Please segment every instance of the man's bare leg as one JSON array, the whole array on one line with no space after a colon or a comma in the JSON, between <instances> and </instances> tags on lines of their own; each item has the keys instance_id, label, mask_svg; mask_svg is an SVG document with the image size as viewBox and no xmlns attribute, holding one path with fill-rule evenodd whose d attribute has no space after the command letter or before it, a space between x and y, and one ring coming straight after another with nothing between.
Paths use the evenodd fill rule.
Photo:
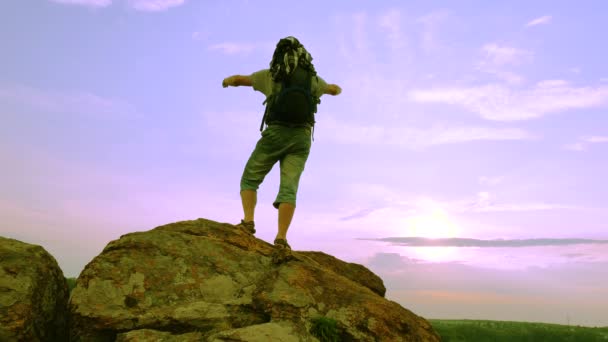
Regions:
<instances>
[{"instance_id":1,"label":"man's bare leg","mask_svg":"<svg viewBox=\"0 0 608 342\"><path fill-rule=\"evenodd\" d=\"M293 217L295 210L295 205L288 203L280 203L278 211L278 232L275 238L286 239L286 234Z\"/></svg>"},{"instance_id":2,"label":"man's bare leg","mask_svg":"<svg viewBox=\"0 0 608 342\"><path fill-rule=\"evenodd\" d=\"M254 221L254 213L257 200L257 192L254 190L244 190L240 192L244 214L244 222L250 222Z\"/></svg>"}]
</instances>

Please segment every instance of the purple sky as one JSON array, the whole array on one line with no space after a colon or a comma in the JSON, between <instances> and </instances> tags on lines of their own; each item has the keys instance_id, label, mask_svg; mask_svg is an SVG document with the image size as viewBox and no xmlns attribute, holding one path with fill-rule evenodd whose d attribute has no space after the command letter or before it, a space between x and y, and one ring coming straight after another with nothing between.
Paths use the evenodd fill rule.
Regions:
<instances>
[{"instance_id":1,"label":"purple sky","mask_svg":"<svg viewBox=\"0 0 608 342\"><path fill-rule=\"evenodd\" d=\"M9 0L0 4L0 166L0 235L41 245L56 257L66 276L74 277L109 242L129 232L149 230L163 224L202 217L234 224L243 218L238 187L243 168L260 134L264 95L249 87L221 88L223 78L236 74L247 75L268 67L277 40L295 35L311 54L319 76L342 87L342 95L321 97L311 154L300 182L296 214L287 236L294 250L318 250L368 267L386 281L387 297L425 317L520 320L608 327L608 183L603 180L608 171L608 64L604 33L608 31L608 4L598 0L577 4L565 1L453 2L400 1L292 2L287 13L283 1L89 0ZM276 233L277 212L272 206L279 184L278 164L259 188L255 236L271 243ZM411 237L445 238L431 247Z\"/></svg>"}]
</instances>

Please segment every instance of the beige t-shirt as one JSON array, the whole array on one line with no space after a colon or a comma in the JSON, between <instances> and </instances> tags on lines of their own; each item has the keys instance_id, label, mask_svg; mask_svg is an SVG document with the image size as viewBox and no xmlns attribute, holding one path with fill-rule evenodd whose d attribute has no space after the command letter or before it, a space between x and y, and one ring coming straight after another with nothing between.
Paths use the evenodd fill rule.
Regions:
<instances>
[{"instance_id":1,"label":"beige t-shirt","mask_svg":"<svg viewBox=\"0 0 608 342\"><path fill-rule=\"evenodd\" d=\"M273 82L271 74L269 69L263 69L250 75L252 82L253 89L264 93L267 97L271 95L274 89L280 89L280 84ZM312 77L311 84L312 93L315 97L320 98L323 94L328 84L318 75L316 77Z\"/></svg>"}]
</instances>

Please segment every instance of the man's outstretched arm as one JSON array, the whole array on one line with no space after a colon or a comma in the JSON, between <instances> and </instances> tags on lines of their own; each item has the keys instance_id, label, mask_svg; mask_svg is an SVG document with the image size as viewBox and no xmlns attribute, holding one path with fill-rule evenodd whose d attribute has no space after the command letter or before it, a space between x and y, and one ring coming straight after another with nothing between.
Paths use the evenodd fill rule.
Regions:
<instances>
[{"instance_id":1,"label":"man's outstretched arm","mask_svg":"<svg viewBox=\"0 0 608 342\"><path fill-rule=\"evenodd\" d=\"M222 85L224 88L228 86L252 86L252 81L250 76L236 75L225 78L222 83Z\"/></svg>"}]
</instances>

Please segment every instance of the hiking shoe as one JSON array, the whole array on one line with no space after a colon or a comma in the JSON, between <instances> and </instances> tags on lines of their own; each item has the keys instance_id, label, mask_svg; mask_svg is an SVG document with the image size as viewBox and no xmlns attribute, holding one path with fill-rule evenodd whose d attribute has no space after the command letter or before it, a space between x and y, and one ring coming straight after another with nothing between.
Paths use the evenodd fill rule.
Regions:
<instances>
[{"instance_id":1,"label":"hiking shoe","mask_svg":"<svg viewBox=\"0 0 608 342\"><path fill-rule=\"evenodd\" d=\"M291 248L289 244L288 244L286 239L276 238L274 241L274 245L277 247L283 248L291 250Z\"/></svg>"},{"instance_id":2,"label":"hiking shoe","mask_svg":"<svg viewBox=\"0 0 608 342\"><path fill-rule=\"evenodd\" d=\"M251 222L246 222L242 219L240 223L236 225L238 227L242 229L251 234L255 234L256 231L254 227L255 225L253 221Z\"/></svg>"}]
</instances>

